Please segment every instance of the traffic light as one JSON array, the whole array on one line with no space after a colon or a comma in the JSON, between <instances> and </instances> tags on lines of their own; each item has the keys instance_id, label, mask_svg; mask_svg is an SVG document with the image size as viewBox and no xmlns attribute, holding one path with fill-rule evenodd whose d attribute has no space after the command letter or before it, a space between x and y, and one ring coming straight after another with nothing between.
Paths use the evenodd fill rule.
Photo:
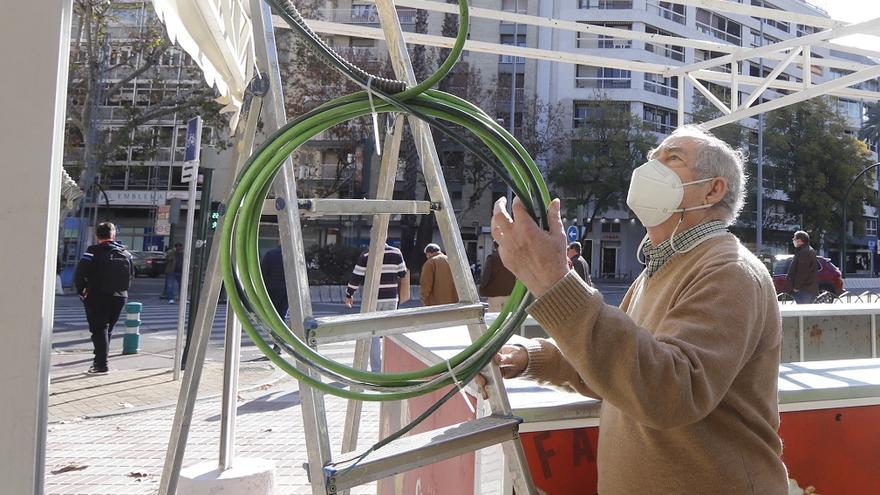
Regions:
<instances>
[{"instance_id":1,"label":"traffic light","mask_svg":"<svg viewBox=\"0 0 880 495\"><path fill-rule=\"evenodd\" d=\"M219 223L219 220L221 215L220 210L221 202L217 201L213 201L211 204L209 222L209 227L210 231L215 231Z\"/></svg>"}]
</instances>

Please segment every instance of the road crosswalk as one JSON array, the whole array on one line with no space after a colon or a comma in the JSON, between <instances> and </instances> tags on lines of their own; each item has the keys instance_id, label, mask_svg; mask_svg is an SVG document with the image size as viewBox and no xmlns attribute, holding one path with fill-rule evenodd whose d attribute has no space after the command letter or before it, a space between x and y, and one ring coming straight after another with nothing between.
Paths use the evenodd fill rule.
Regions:
<instances>
[{"instance_id":1,"label":"road crosswalk","mask_svg":"<svg viewBox=\"0 0 880 495\"><path fill-rule=\"evenodd\" d=\"M176 329L178 324L179 314L179 306L175 304L168 304L164 302L144 306L144 310L141 314L141 332L147 332ZM88 324L82 305L66 305L55 308L54 322L53 326L55 331L76 330L88 329ZM219 304L212 326L212 334L224 331L226 316L226 304ZM116 327L121 327L125 317L124 310Z\"/></svg>"}]
</instances>

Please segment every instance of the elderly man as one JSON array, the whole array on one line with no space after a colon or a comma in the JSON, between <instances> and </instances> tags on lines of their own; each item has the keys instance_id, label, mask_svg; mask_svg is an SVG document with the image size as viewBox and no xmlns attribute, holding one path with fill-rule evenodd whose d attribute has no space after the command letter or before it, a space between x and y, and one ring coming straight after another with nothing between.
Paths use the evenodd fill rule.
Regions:
<instances>
[{"instance_id":1,"label":"elderly man","mask_svg":"<svg viewBox=\"0 0 880 495\"><path fill-rule=\"evenodd\" d=\"M695 127L685 126L673 133L650 155L651 160L633 171L627 203L648 229L641 249L646 267L628 291L619 309L603 303L602 296L568 268L559 199L552 201L549 211L550 232L540 230L517 198L509 216L504 197L496 203L492 224L503 261L537 298L528 310L552 337L504 347L496 358L506 377L523 376L603 400L599 444L599 493L610 495L641 493L646 490L672 494L725 493L765 495L787 495L787 480L778 433L777 383L782 326L771 279L765 267L725 229L734 222L742 206L745 181L741 156L723 142Z\"/></svg>"},{"instance_id":2,"label":"elderly man","mask_svg":"<svg viewBox=\"0 0 880 495\"><path fill-rule=\"evenodd\" d=\"M420 278L420 298L423 305L428 306L455 303L459 301L447 255L443 254L439 246L434 243L429 243L424 249L424 253L427 259L422 268Z\"/></svg>"}]
</instances>

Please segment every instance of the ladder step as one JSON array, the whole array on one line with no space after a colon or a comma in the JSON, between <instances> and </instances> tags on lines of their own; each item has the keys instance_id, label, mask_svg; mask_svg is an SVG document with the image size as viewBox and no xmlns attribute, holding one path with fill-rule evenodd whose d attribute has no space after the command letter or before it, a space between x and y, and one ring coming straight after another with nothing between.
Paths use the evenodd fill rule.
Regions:
<instances>
[{"instance_id":1,"label":"ladder step","mask_svg":"<svg viewBox=\"0 0 880 495\"><path fill-rule=\"evenodd\" d=\"M308 199L299 199L298 204L301 215L307 217L354 215L393 214L428 214L432 211L439 209L439 204L426 201L395 200L359 199L312 198ZM277 214L278 204L277 199L268 199L264 202L263 214Z\"/></svg>"},{"instance_id":2,"label":"ladder step","mask_svg":"<svg viewBox=\"0 0 880 495\"><path fill-rule=\"evenodd\" d=\"M324 468L327 481L328 493L334 494L347 489L470 452L489 446L517 439L519 424L523 421L516 417L488 416L474 420L401 438L370 454L352 467L357 456L353 453L351 459Z\"/></svg>"},{"instance_id":3,"label":"ladder step","mask_svg":"<svg viewBox=\"0 0 880 495\"><path fill-rule=\"evenodd\" d=\"M310 318L305 321L310 345L333 342L339 342L373 336L387 335L449 327L453 326L484 323L485 306L481 303L457 303L424 307L316 318Z\"/></svg>"}]
</instances>

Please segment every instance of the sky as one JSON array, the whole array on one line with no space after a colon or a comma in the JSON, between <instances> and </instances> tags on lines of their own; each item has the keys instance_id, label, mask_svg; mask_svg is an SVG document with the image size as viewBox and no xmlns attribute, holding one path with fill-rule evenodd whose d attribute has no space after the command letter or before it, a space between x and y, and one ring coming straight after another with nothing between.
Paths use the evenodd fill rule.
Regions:
<instances>
[{"instance_id":1,"label":"sky","mask_svg":"<svg viewBox=\"0 0 880 495\"><path fill-rule=\"evenodd\" d=\"M874 0L806 0L810 3L825 10L834 19L849 22L855 22L864 21L880 17L880 1ZM844 44L866 48L880 51L880 28L877 31L878 36L857 36L842 38L834 41Z\"/></svg>"}]
</instances>

